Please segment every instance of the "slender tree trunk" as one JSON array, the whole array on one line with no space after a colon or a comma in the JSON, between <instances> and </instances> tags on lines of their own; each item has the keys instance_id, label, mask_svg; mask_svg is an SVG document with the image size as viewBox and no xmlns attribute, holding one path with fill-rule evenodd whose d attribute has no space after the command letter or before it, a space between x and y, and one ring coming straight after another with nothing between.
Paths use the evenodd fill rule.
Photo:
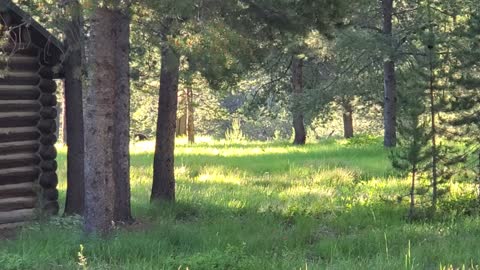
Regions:
<instances>
[{"instance_id":1,"label":"slender tree trunk","mask_svg":"<svg viewBox=\"0 0 480 270\"><path fill-rule=\"evenodd\" d=\"M304 116L302 107L303 91L303 59L296 56L292 60L292 77L293 99L293 107L292 111L293 115L293 125L295 134L295 138L293 143L296 145L304 145L306 141L306 132L304 124Z\"/></svg>"},{"instance_id":2,"label":"slender tree trunk","mask_svg":"<svg viewBox=\"0 0 480 270\"><path fill-rule=\"evenodd\" d=\"M170 201L175 201L175 187L174 164L175 133L176 127L176 118L178 98L178 88L180 61L179 57L168 44L164 39L162 46L161 54L162 58L159 97L159 104L157 125L156 144L154 160L154 172L151 199L153 201L163 200Z\"/></svg>"},{"instance_id":3,"label":"slender tree trunk","mask_svg":"<svg viewBox=\"0 0 480 270\"><path fill-rule=\"evenodd\" d=\"M129 153L130 135L130 66L129 62L130 44L130 16L119 10L114 10L116 18L115 25L116 29L115 34L116 39L115 58L115 68L117 79L116 78L115 97L114 130L113 146L114 152L113 166L115 185L115 199L114 220L118 222L125 222L130 223L133 219L131 214L130 197L130 157Z\"/></svg>"},{"instance_id":4,"label":"slender tree trunk","mask_svg":"<svg viewBox=\"0 0 480 270\"><path fill-rule=\"evenodd\" d=\"M477 185L478 193L477 198L480 203L480 147L478 150L478 155L477 159L478 157L477 170Z\"/></svg>"},{"instance_id":5,"label":"slender tree trunk","mask_svg":"<svg viewBox=\"0 0 480 270\"><path fill-rule=\"evenodd\" d=\"M84 196L85 192L84 179L84 133L83 108L84 58L84 44L82 8L78 1L70 1L67 7L67 14L71 16L71 20L67 22L65 31L67 50L67 57L64 64L65 76L64 90L65 100L66 130L68 150L67 157L67 191L65 209L65 215L83 215L84 211Z\"/></svg>"},{"instance_id":6,"label":"slender tree trunk","mask_svg":"<svg viewBox=\"0 0 480 270\"><path fill-rule=\"evenodd\" d=\"M112 223L114 219L114 206L115 188L113 166L114 151L113 147L115 124L114 126L116 76L115 61L116 57L115 50L115 28L116 18L115 13L108 9L98 7L94 9L91 21L91 26L89 50L89 89L87 94L85 128L85 225L84 229L88 233L107 234L112 228Z\"/></svg>"},{"instance_id":7,"label":"slender tree trunk","mask_svg":"<svg viewBox=\"0 0 480 270\"><path fill-rule=\"evenodd\" d=\"M414 164L412 170L411 188L410 191L410 205L408 217L410 222L413 221L414 216L415 200L415 186L417 170L416 164Z\"/></svg>"},{"instance_id":8,"label":"slender tree trunk","mask_svg":"<svg viewBox=\"0 0 480 270\"><path fill-rule=\"evenodd\" d=\"M353 117L353 109L352 105L350 101L347 101L343 103L343 113L344 133L344 138L348 139L354 137Z\"/></svg>"},{"instance_id":9,"label":"slender tree trunk","mask_svg":"<svg viewBox=\"0 0 480 270\"><path fill-rule=\"evenodd\" d=\"M178 105L177 109L176 136L182 136L187 135L187 119L188 115L187 96L187 91L185 88L184 91L180 91L179 94ZM183 111L182 116L178 117L180 111Z\"/></svg>"},{"instance_id":10,"label":"slender tree trunk","mask_svg":"<svg viewBox=\"0 0 480 270\"><path fill-rule=\"evenodd\" d=\"M60 94L62 94L62 99L61 104L58 109L58 114L57 116L60 123L60 129L58 133L58 138L62 137L58 141L64 144L65 145L67 145L67 140L66 119L66 100L65 91L64 91ZM65 81L63 80L59 82L61 86L60 89L65 89Z\"/></svg>"},{"instance_id":11,"label":"slender tree trunk","mask_svg":"<svg viewBox=\"0 0 480 270\"><path fill-rule=\"evenodd\" d=\"M191 145L195 143L195 135L194 116L194 108L193 99L194 101L193 91L191 83L190 82L187 86L187 127L188 141Z\"/></svg>"},{"instance_id":12,"label":"slender tree trunk","mask_svg":"<svg viewBox=\"0 0 480 270\"><path fill-rule=\"evenodd\" d=\"M430 61L430 79L429 86L430 102L431 124L431 129L432 135L431 139L432 145L432 211L435 212L437 203L438 195L438 186L437 188L438 180L437 164L438 162L437 137L436 119L435 98L434 80L435 81L434 69L433 58Z\"/></svg>"},{"instance_id":13,"label":"slender tree trunk","mask_svg":"<svg viewBox=\"0 0 480 270\"><path fill-rule=\"evenodd\" d=\"M388 60L385 61L384 66L384 143L385 147L396 147L396 105L397 101L396 92L396 86L395 63L391 55ZM383 31L386 39L390 42L392 42L392 28L393 6L393 0L382 0L383 16L384 17L383 24Z\"/></svg>"}]
</instances>

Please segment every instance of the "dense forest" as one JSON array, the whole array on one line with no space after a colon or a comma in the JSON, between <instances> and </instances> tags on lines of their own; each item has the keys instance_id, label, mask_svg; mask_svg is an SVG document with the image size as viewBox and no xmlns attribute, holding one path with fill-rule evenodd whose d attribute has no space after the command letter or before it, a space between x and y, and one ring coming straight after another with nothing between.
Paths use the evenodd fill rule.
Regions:
<instances>
[{"instance_id":1,"label":"dense forest","mask_svg":"<svg viewBox=\"0 0 480 270\"><path fill-rule=\"evenodd\" d=\"M473 0L26 0L4 0L0 5L16 5L61 42L62 57L52 70L57 75L56 122L58 181L47 188L60 203L53 211L36 211L31 223L2 222L2 185L0 191L0 269L405 269L479 269L480 185L480 4ZM2 7L1 80L11 77L9 41L17 39L18 26L11 26ZM9 165L0 159L0 185L3 171ZM28 27L32 23L25 18L20 27ZM0 134L0 151L7 147Z\"/></svg>"}]
</instances>

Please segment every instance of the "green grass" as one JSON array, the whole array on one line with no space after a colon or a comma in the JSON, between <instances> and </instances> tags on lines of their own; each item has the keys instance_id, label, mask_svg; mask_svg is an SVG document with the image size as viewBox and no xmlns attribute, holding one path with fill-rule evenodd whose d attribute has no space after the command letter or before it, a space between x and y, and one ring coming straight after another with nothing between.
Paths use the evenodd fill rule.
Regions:
<instances>
[{"instance_id":1,"label":"green grass","mask_svg":"<svg viewBox=\"0 0 480 270\"><path fill-rule=\"evenodd\" d=\"M397 196L408 194L408 180L396 178L389 164L386 152L378 140L353 141L326 141L301 147L293 147L286 143L227 143L204 139L197 145L189 146L182 140L178 142L176 154L177 203L151 206L149 202L152 174L153 142L136 143L132 148L132 207L139 224L127 229L118 230L108 240L90 239L81 234L80 220L56 218L47 223L37 224L20 232L16 239L2 242L0 248L0 269L256 269L450 269L476 267L480 262L480 218L448 210L472 197L474 186L466 184L452 186L450 195L445 198L445 210L433 221L423 221L412 224L406 223L407 201L397 202ZM60 152L60 178L65 179L65 151ZM63 181L60 185L63 200L65 185ZM80 245L84 245L84 250L79 257ZM86 266L79 265L79 261L86 261Z\"/></svg>"}]
</instances>

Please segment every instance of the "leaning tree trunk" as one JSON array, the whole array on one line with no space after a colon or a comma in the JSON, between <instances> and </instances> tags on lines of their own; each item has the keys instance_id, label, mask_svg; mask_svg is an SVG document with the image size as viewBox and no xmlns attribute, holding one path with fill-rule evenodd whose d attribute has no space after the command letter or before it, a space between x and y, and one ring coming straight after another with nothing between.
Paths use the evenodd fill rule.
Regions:
<instances>
[{"instance_id":1,"label":"leaning tree trunk","mask_svg":"<svg viewBox=\"0 0 480 270\"><path fill-rule=\"evenodd\" d=\"M396 147L396 105L397 101L396 94L396 86L395 63L391 55L384 63L384 143L385 147ZM382 0L383 18L384 16L383 27L383 31L386 39L390 42L392 42L392 28L393 6L393 0Z\"/></svg>"},{"instance_id":2,"label":"leaning tree trunk","mask_svg":"<svg viewBox=\"0 0 480 270\"><path fill-rule=\"evenodd\" d=\"M116 85L115 90L115 101L113 151L113 168L115 184L115 195L114 220L118 222L131 222L133 219L131 213L130 196L130 157L129 153L130 133L130 67L129 63L130 43L130 16L119 10L115 10L116 21L115 26L116 41L115 56Z\"/></svg>"},{"instance_id":3,"label":"leaning tree trunk","mask_svg":"<svg viewBox=\"0 0 480 270\"><path fill-rule=\"evenodd\" d=\"M71 1L67 9L67 14L71 16L71 20L67 22L65 30L67 48L68 48L66 61L64 62L65 78L65 100L66 130L68 150L67 157L67 191L65 207L65 215L71 215L76 214L83 215L84 209L84 144L83 107L83 83L84 51L83 18L81 6L78 1Z\"/></svg>"},{"instance_id":4,"label":"leaning tree trunk","mask_svg":"<svg viewBox=\"0 0 480 270\"><path fill-rule=\"evenodd\" d=\"M348 139L354 137L353 117L353 109L352 105L350 101L346 101L342 104L343 108L343 114L344 134L344 138Z\"/></svg>"},{"instance_id":5,"label":"leaning tree trunk","mask_svg":"<svg viewBox=\"0 0 480 270\"><path fill-rule=\"evenodd\" d=\"M89 90L87 94L85 126L85 232L90 233L106 234L111 230L114 214L114 201L115 191L113 166L114 148L113 142L114 138L113 133L115 129L114 123L116 75L115 62L116 57L115 46L115 13L106 8L96 8L93 12L91 23L89 51Z\"/></svg>"},{"instance_id":6,"label":"leaning tree trunk","mask_svg":"<svg viewBox=\"0 0 480 270\"><path fill-rule=\"evenodd\" d=\"M154 172L151 199L153 201L163 200L170 201L175 201L174 155L176 122L176 117L178 98L178 88L180 61L179 57L168 44L164 39L162 46L161 54L162 58L161 63L161 72L159 96L159 102L157 126L156 143L154 162Z\"/></svg>"},{"instance_id":7,"label":"leaning tree trunk","mask_svg":"<svg viewBox=\"0 0 480 270\"><path fill-rule=\"evenodd\" d=\"M304 124L304 116L302 107L303 91L303 59L295 56L292 61L292 77L293 99L293 106L292 110L293 116L293 125L295 134L295 138L293 143L296 145L304 145L306 141L306 132Z\"/></svg>"},{"instance_id":8,"label":"leaning tree trunk","mask_svg":"<svg viewBox=\"0 0 480 270\"><path fill-rule=\"evenodd\" d=\"M187 86L187 129L188 141L191 145L195 143L195 135L194 116L194 103L193 105L194 100L193 91L191 83L190 82Z\"/></svg>"}]
</instances>

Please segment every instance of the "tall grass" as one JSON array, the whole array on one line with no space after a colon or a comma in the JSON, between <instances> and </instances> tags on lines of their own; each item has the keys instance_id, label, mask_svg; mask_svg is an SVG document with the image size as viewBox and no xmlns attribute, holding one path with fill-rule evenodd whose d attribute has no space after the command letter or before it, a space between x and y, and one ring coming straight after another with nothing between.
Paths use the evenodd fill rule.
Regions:
<instances>
[{"instance_id":1,"label":"tall grass","mask_svg":"<svg viewBox=\"0 0 480 270\"><path fill-rule=\"evenodd\" d=\"M446 210L437 220L408 224L405 220L408 204L397 196L408 193L408 180L397 178L390 167L386 153L378 140L353 141L331 140L296 148L286 143L237 142L233 143L202 138L198 144L192 146L183 141L178 142L176 155L177 203L151 206L149 202L152 174L153 142L143 142L132 145L132 205L134 214L138 221L134 226L118 230L107 240L88 238L81 233L81 221L77 218L56 218L48 222L36 224L21 231L16 239L2 242L0 246L0 269L232 269L440 269L475 268L480 262L480 218ZM468 199L474 186L462 184L452 189L452 194L444 200L451 204ZM65 151L60 154L60 178L65 180ZM65 181L59 185L64 197Z\"/></svg>"}]
</instances>

